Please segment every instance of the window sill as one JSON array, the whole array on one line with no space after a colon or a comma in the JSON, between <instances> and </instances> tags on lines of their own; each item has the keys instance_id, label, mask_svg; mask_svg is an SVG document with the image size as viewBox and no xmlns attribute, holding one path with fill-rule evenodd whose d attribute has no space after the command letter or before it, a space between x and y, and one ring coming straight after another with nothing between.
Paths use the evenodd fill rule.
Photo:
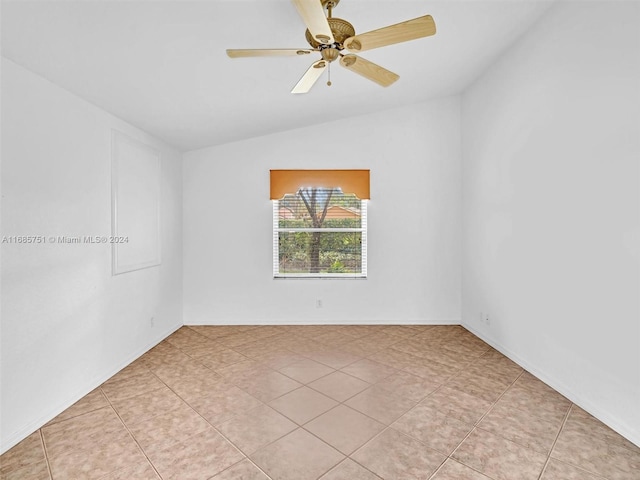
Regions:
<instances>
[{"instance_id":1,"label":"window sill","mask_svg":"<svg viewBox=\"0 0 640 480\"><path fill-rule=\"evenodd\" d=\"M301 279L324 280L367 280L367 275L340 274L330 275L304 274L286 274L282 275L273 275L273 280Z\"/></svg>"}]
</instances>

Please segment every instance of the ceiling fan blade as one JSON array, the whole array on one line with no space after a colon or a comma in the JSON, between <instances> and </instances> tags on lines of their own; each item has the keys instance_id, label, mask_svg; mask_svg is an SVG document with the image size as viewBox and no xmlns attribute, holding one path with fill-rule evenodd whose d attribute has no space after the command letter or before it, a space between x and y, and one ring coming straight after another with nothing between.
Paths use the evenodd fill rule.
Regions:
<instances>
[{"instance_id":1,"label":"ceiling fan blade","mask_svg":"<svg viewBox=\"0 0 640 480\"><path fill-rule=\"evenodd\" d=\"M335 41L330 27L324 12L324 8L319 0L292 0L309 31L319 44L331 44Z\"/></svg>"},{"instance_id":2,"label":"ceiling fan blade","mask_svg":"<svg viewBox=\"0 0 640 480\"><path fill-rule=\"evenodd\" d=\"M295 94L303 93L307 93L313 86L322 74L326 68L328 64L325 60L320 60L313 63L309 69L305 73L296 85L291 92Z\"/></svg>"},{"instance_id":3,"label":"ceiling fan blade","mask_svg":"<svg viewBox=\"0 0 640 480\"><path fill-rule=\"evenodd\" d=\"M314 50L306 49L227 49L226 52L230 58L253 57L285 56L301 56L312 53Z\"/></svg>"},{"instance_id":4,"label":"ceiling fan blade","mask_svg":"<svg viewBox=\"0 0 640 480\"><path fill-rule=\"evenodd\" d=\"M425 15L414 19L368 32L348 38L344 43L345 48L354 51L363 51L412 40L433 35L436 33L436 27L433 18L429 15Z\"/></svg>"},{"instance_id":5,"label":"ceiling fan blade","mask_svg":"<svg viewBox=\"0 0 640 480\"><path fill-rule=\"evenodd\" d=\"M384 87L387 87L399 79L398 75L374 63L352 54L341 56L340 60L340 64L344 67L355 72L370 80L375 82Z\"/></svg>"}]
</instances>

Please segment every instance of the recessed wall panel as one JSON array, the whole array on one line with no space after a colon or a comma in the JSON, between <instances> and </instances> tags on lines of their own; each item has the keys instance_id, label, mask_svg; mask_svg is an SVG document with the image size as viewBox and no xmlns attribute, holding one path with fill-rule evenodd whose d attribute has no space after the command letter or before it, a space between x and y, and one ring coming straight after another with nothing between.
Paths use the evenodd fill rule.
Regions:
<instances>
[{"instance_id":1,"label":"recessed wall panel","mask_svg":"<svg viewBox=\"0 0 640 480\"><path fill-rule=\"evenodd\" d=\"M112 136L112 237L108 240L112 242L113 260L113 271L114 275L159 265L161 261L159 230L160 204L160 155L157 150L114 130Z\"/></svg>"}]
</instances>

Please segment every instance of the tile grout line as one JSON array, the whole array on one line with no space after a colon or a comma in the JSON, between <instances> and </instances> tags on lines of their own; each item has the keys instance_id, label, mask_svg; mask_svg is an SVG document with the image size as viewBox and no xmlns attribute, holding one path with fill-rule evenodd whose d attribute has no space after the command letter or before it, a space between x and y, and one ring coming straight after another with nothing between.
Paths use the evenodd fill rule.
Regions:
<instances>
[{"instance_id":1,"label":"tile grout line","mask_svg":"<svg viewBox=\"0 0 640 480\"><path fill-rule=\"evenodd\" d=\"M84 412L51 424L51 426L55 425L57 426L71 420L77 419L77 418L97 411L102 409L111 408L121 421L122 421L110 401L106 394L102 391L101 387L97 387L95 390L99 389L101 393L108 403L108 405L104 405L100 407ZM49 458L49 454L47 446L47 442L45 441L43 429L49 425L45 425L39 429L41 439L45 454L45 457L51 478L53 480L53 476ZM110 472L102 476L104 477L113 472ZM81 449L82 452L84 449Z\"/></svg>"},{"instance_id":2,"label":"tile grout line","mask_svg":"<svg viewBox=\"0 0 640 480\"><path fill-rule=\"evenodd\" d=\"M129 428L123 420L117 410L113 405L111 401L107 395L102 391L108 402L110 407L116 415L125 429L136 444L139 450L143 455L158 477L158 478L162 480L164 478L160 474L155 466L135 437ZM112 473L121 469L117 469L112 472L110 472L103 476L103 477ZM121 468L123 469L127 467L126 466Z\"/></svg>"},{"instance_id":3,"label":"tile grout line","mask_svg":"<svg viewBox=\"0 0 640 480\"><path fill-rule=\"evenodd\" d=\"M480 429L486 432L495 434L505 439L523 447L541 453L542 452L522 444L520 442L506 438L499 434L486 430L479 426L481 422L493 409L502 398L517 382L525 374L526 370L523 369L518 376L507 388L493 404L490 408L478 421L476 425ZM561 423L560 428L552 445L547 456L549 456L565 423L571 410L571 406L565 414ZM546 420L533 413L532 413L527 410L517 407L511 407L514 409L519 411L528 413L540 420ZM523 386L527 391L529 391L529 388Z\"/></svg>"},{"instance_id":4,"label":"tile grout line","mask_svg":"<svg viewBox=\"0 0 640 480\"><path fill-rule=\"evenodd\" d=\"M47 450L44 438L44 434L41 427L40 427L39 432L40 439L44 454L48 472L51 479L52 480L54 479L49 459L48 450Z\"/></svg>"},{"instance_id":5,"label":"tile grout line","mask_svg":"<svg viewBox=\"0 0 640 480\"><path fill-rule=\"evenodd\" d=\"M524 374L524 370L518 374L518 375L499 396L492 404L490 408L484 413L476 423L475 426L477 427L482 421L493 409L496 405L503 397L511 387L513 387L520 377Z\"/></svg>"},{"instance_id":6,"label":"tile grout line","mask_svg":"<svg viewBox=\"0 0 640 480\"><path fill-rule=\"evenodd\" d=\"M516 383L519 378L523 375L524 371L519 373L519 374L504 391L491 405L487 411L475 422L473 427L469 433L464 437L452 451L447 458L457 462L475 471L477 471L476 469L457 459L452 456L460 447L471 435L475 431L479 428L478 426L481 422L491 411L494 407L512 386ZM480 473L488 477L484 472L478 472Z\"/></svg>"},{"instance_id":7,"label":"tile grout line","mask_svg":"<svg viewBox=\"0 0 640 480\"><path fill-rule=\"evenodd\" d=\"M363 449L369 444L379 437L391 427L389 424L385 428L365 442L364 444L359 447L346 457L355 463L370 472L379 477L376 473L371 470L357 461L353 456Z\"/></svg>"},{"instance_id":8,"label":"tile grout line","mask_svg":"<svg viewBox=\"0 0 640 480\"><path fill-rule=\"evenodd\" d=\"M273 480L271 476L270 476L256 464L247 456L245 456L245 458L239 461L219 472L218 472L212 476L207 478L206 480L212 480L217 476L229 470L245 460L249 462L254 466L263 474L264 474L267 480Z\"/></svg>"},{"instance_id":9,"label":"tile grout line","mask_svg":"<svg viewBox=\"0 0 640 480\"><path fill-rule=\"evenodd\" d=\"M560 463L574 467L590 475L598 478L602 480L608 480L608 478L601 474L590 470L580 464L571 462L566 460L562 460L556 459ZM564 420L552 447L549 453L549 455L545 468L552 458L551 455L560 436L565 427L571 412L573 411L574 407L579 408L579 406L572 402L570 407L565 416Z\"/></svg>"},{"instance_id":10,"label":"tile grout line","mask_svg":"<svg viewBox=\"0 0 640 480\"><path fill-rule=\"evenodd\" d=\"M58 415L42 426L40 429L41 430L50 426L59 424L66 421L71 420L83 415L94 412L100 409L105 407L107 405L102 405L104 406L97 407L68 417L57 421L54 421L57 417L66 411L66 410L62 412ZM86 398L86 396L94 391L99 390L101 395L106 399L106 395L102 392L101 385L100 385L86 395L70 406L67 410Z\"/></svg>"},{"instance_id":11,"label":"tile grout line","mask_svg":"<svg viewBox=\"0 0 640 480\"><path fill-rule=\"evenodd\" d=\"M574 404L572 403L570 407L566 412L559 430L550 449L546 460L542 470L538 477L538 480L542 479L543 476L551 459L552 452L567 422L571 412L573 409Z\"/></svg>"},{"instance_id":12,"label":"tile grout line","mask_svg":"<svg viewBox=\"0 0 640 480\"><path fill-rule=\"evenodd\" d=\"M436 480L436 476L442 469L447 462L447 461L451 461L459 464L485 477L490 480L498 480L494 478L496 477L492 477L487 474L480 471L473 467L468 466L460 461L449 456L447 456L444 462L440 466L433 474L428 480Z\"/></svg>"},{"instance_id":13,"label":"tile grout line","mask_svg":"<svg viewBox=\"0 0 640 480\"><path fill-rule=\"evenodd\" d=\"M261 449L265 448L299 429L301 429L311 435L318 440L329 447L337 452L345 458L339 460L336 464L332 465L329 469L320 474L320 478L345 460L345 459L350 457L339 450L335 447L329 444L320 438L312 432L306 429L299 425L297 428L290 432L269 443L269 444L265 446L259 448Z\"/></svg>"}]
</instances>

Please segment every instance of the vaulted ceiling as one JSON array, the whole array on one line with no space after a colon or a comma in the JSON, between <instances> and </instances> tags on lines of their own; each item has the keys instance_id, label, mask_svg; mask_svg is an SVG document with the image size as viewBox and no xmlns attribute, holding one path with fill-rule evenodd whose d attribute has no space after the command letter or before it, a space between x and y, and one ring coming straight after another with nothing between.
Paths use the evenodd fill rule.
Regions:
<instances>
[{"instance_id":1,"label":"vaulted ceiling","mask_svg":"<svg viewBox=\"0 0 640 480\"><path fill-rule=\"evenodd\" d=\"M302 21L290 0L124 1L101 0L65 1L2 1L2 51L3 55L103 109L166 141L180 150L190 150L354 116L461 92L536 21L540 21L553 1L419 0L342 0L332 13L353 23L357 34L431 13L438 28L435 36L364 52L360 55L400 75L400 81L385 89L334 64L331 70L332 87L327 86L325 77L308 94L293 95L289 92L313 61L307 56L294 57L229 59L224 52L228 48L307 48Z\"/></svg>"}]
</instances>

